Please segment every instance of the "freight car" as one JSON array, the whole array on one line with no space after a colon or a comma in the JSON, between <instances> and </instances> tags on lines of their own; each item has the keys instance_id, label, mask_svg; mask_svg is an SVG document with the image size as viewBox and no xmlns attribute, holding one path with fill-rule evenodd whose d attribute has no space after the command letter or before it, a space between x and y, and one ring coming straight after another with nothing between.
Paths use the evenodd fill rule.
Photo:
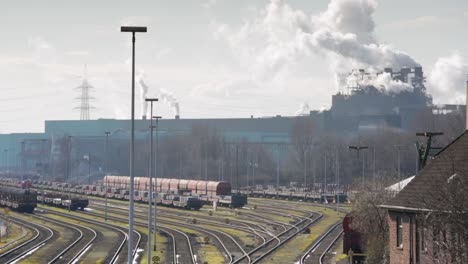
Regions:
<instances>
[{"instance_id":1,"label":"freight car","mask_svg":"<svg viewBox=\"0 0 468 264\"><path fill-rule=\"evenodd\" d=\"M216 202L217 205L232 208L241 208L247 204L247 196L242 194L232 194L234 195L213 196L208 196L204 195L200 196L200 200L201 200L208 204L212 204Z\"/></svg>"},{"instance_id":2,"label":"freight car","mask_svg":"<svg viewBox=\"0 0 468 264\"><path fill-rule=\"evenodd\" d=\"M84 210L84 209L89 203L88 199L84 198L74 197L70 197L66 195L64 195L53 193L45 193L44 197L42 194L37 195L37 201L45 204L50 206L54 206L63 208L67 208L73 211L80 209L80 210Z\"/></svg>"},{"instance_id":3,"label":"freight car","mask_svg":"<svg viewBox=\"0 0 468 264\"><path fill-rule=\"evenodd\" d=\"M156 204L163 206L173 207L191 210L198 210L203 206L203 202L197 197L193 196L173 195L163 194L164 193L159 193L156 197Z\"/></svg>"},{"instance_id":4,"label":"freight car","mask_svg":"<svg viewBox=\"0 0 468 264\"><path fill-rule=\"evenodd\" d=\"M12 187L0 186L0 204L2 207L6 207L10 208L19 212L32 213L37 205L36 197L36 193L28 189L24 189L16 187Z\"/></svg>"}]
</instances>

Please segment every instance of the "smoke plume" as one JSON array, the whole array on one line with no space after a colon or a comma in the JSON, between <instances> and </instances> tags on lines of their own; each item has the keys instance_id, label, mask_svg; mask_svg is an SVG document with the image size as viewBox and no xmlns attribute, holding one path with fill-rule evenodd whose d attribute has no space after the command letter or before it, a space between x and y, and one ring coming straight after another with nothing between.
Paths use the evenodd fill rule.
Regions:
<instances>
[{"instance_id":1,"label":"smoke plume","mask_svg":"<svg viewBox=\"0 0 468 264\"><path fill-rule=\"evenodd\" d=\"M307 102L305 102L301 104L299 108L296 112L295 114L296 116L305 115L309 114L310 110L310 108Z\"/></svg>"},{"instance_id":2,"label":"smoke plume","mask_svg":"<svg viewBox=\"0 0 468 264\"><path fill-rule=\"evenodd\" d=\"M157 98L158 96L159 100L169 105L174 109L175 115L179 115L180 114L179 103L177 99L169 92L167 90L163 89L156 88ZM143 71L142 71L138 74L137 78L137 82L140 87L141 103L141 111L142 115L146 115L147 113L147 102L144 100L147 98L147 94L149 89L148 86L144 80L145 79L145 75Z\"/></svg>"},{"instance_id":3,"label":"smoke plume","mask_svg":"<svg viewBox=\"0 0 468 264\"><path fill-rule=\"evenodd\" d=\"M147 98L148 88L148 87L144 81L145 75L144 71L140 71L140 72L137 76L137 82L140 88L140 102L141 116L147 116L147 111L148 113L147 107L147 103L145 99Z\"/></svg>"},{"instance_id":4,"label":"smoke plume","mask_svg":"<svg viewBox=\"0 0 468 264\"><path fill-rule=\"evenodd\" d=\"M179 103L175 97L170 93L164 89L160 89L159 92L159 98L165 102L167 104L174 108L175 114L175 115L179 116L180 112L179 105Z\"/></svg>"},{"instance_id":5,"label":"smoke plume","mask_svg":"<svg viewBox=\"0 0 468 264\"><path fill-rule=\"evenodd\" d=\"M359 85L362 86L372 86L384 93L390 94L393 93L398 93L404 91L409 91L413 90L413 86L407 83L401 82L403 81L393 79L390 73L384 72L378 73L367 73L364 78L359 75L361 74L350 74L346 79L346 85L350 87L355 87Z\"/></svg>"},{"instance_id":6,"label":"smoke plume","mask_svg":"<svg viewBox=\"0 0 468 264\"><path fill-rule=\"evenodd\" d=\"M252 21L248 21L238 30L232 29L227 25L221 25L215 30L216 38L226 40L235 56L240 59L242 64L247 67L256 79L262 80L267 79L274 80L277 76L289 71L296 62L305 56L312 54L319 55L327 59L333 73L337 76L354 68L367 68L382 69L386 67L398 68L419 66L415 59L403 52L395 49L388 45L379 43L374 33L375 24L374 19L374 13L378 3L374 0L331 0L326 11L316 15L306 15L300 10L295 10L282 0L271 0L263 10ZM386 89L401 88L390 84ZM387 80L385 76L378 80L382 83Z\"/></svg>"},{"instance_id":7,"label":"smoke plume","mask_svg":"<svg viewBox=\"0 0 468 264\"><path fill-rule=\"evenodd\" d=\"M431 94L436 98L435 103L440 103L463 104L466 100L466 86L468 66L461 55L457 51L450 56L439 58L433 67L433 68L428 79L428 88Z\"/></svg>"}]
</instances>

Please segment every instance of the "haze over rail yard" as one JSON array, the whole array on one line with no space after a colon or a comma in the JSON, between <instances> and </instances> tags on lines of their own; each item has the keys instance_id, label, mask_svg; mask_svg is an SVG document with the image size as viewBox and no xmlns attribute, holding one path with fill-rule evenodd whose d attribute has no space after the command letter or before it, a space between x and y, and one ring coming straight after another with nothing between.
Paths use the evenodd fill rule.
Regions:
<instances>
[{"instance_id":1,"label":"haze over rail yard","mask_svg":"<svg viewBox=\"0 0 468 264\"><path fill-rule=\"evenodd\" d=\"M0 28L7 40L0 45L0 73L3 95L0 100L0 263L93 263L252 264L256 263L315 264L405 264L468 263L468 133L468 87L467 40L468 4L459 1L347 0L282 0L234 1L214 0L123 3L118 1L78 2L47 0L39 3L20 1L5 3L0 11Z\"/></svg>"}]
</instances>

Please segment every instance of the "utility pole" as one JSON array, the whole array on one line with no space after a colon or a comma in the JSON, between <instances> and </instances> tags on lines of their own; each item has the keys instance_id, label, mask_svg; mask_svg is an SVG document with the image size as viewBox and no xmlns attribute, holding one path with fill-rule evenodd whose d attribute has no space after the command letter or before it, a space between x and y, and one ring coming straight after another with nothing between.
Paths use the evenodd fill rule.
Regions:
<instances>
[{"instance_id":1,"label":"utility pole","mask_svg":"<svg viewBox=\"0 0 468 264\"><path fill-rule=\"evenodd\" d=\"M438 147L432 147L432 138L436 136L439 136L445 134L442 132L420 132L416 133L416 136L425 137L426 137L426 145L419 145L419 142L416 142L416 147L418 154L418 171L420 171L426 164L427 160L430 155L429 151L434 150L439 150L442 148Z\"/></svg>"},{"instance_id":2,"label":"utility pole","mask_svg":"<svg viewBox=\"0 0 468 264\"><path fill-rule=\"evenodd\" d=\"M142 33L147 32L147 27L137 27L121 26L121 32L132 32L132 70L131 101L131 139L130 162L130 193L129 220L128 243L128 264L133 263L133 247L134 243L133 239L134 235L134 190L134 149L135 129L134 125L135 113L135 33Z\"/></svg>"}]
</instances>

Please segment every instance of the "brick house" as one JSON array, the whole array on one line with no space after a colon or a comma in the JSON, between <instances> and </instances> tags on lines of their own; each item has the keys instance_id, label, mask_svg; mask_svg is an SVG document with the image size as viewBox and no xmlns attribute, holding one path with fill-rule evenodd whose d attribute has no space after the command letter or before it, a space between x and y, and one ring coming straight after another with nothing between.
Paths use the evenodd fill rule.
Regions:
<instances>
[{"instance_id":1,"label":"brick house","mask_svg":"<svg viewBox=\"0 0 468 264\"><path fill-rule=\"evenodd\" d=\"M449 214L454 211L457 205L452 196L462 191L460 185L468 183L468 131L465 132L440 151L422 171L404 188L393 199L380 206L388 210L389 240L390 264L449 263L464 263L466 256L447 256L440 246L440 241L445 241L457 240L458 230L445 230L447 227L434 226L435 221L430 224L428 219L433 219L442 215L446 220ZM461 211L466 215L466 209L462 207ZM448 242L443 245L450 245Z\"/></svg>"}]
</instances>

